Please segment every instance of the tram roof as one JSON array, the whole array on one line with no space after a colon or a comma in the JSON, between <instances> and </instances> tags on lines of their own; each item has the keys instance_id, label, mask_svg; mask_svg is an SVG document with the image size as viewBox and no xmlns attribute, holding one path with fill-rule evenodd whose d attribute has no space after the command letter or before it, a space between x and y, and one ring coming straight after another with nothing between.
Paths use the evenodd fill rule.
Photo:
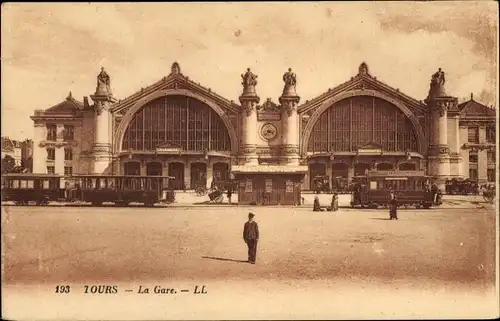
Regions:
<instances>
[{"instance_id":1,"label":"tram roof","mask_svg":"<svg viewBox=\"0 0 500 321\"><path fill-rule=\"evenodd\" d=\"M61 175L57 174L37 173L5 173L7 174L2 174L2 177L16 178L34 178L38 177L45 178L58 178L62 177Z\"/></svg>"}]
</instances>

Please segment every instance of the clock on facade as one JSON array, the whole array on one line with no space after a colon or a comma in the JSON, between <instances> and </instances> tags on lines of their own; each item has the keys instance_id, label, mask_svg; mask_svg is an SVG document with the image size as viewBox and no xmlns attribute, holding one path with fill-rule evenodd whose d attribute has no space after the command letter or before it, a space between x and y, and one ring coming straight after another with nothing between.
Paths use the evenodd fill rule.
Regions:
<instances>
[{"instance_id":1,"label":"clock on facade","mask_svg":"<svg viewBox=\"0 0 500 321\"><path fill-rule=\"evenodd\" d=\"M270 123L266 123L268 124L264 124L261 128L261 133L262 137L266 139L266 140L270 140L276 137L277 133L277 129L276 126Z\"/></svg>"}]
</instances>

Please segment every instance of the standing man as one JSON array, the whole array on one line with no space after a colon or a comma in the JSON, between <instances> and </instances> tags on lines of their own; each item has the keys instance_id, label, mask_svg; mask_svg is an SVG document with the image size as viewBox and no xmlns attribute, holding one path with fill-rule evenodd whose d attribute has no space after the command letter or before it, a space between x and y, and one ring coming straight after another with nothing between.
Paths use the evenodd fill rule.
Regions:
<instances>
[{"instance_id":1,"label":"standing man","mask_svg":"<svg viewBox=\"0 0 500 321\"><path fill-rule=\"evenodd\" d=\"M249 212L248 217L248 221L245 223L243 233L243 238L248 247L248 262L254 264L255 264L256 258L257 244L259 237L259 231L257 223L253 220L254 214Z\"/></svg>"}]
</instances>

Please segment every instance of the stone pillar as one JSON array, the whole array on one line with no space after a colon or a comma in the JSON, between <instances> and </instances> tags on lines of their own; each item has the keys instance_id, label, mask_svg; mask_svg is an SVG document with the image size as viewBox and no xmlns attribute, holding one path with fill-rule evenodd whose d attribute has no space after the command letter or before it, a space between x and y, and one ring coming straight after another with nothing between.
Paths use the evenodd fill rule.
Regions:
<instances>
[{"instance_id":1,"label":"stone pillar","mask_svg":"<svg viewBox=\"0 0 500 321\"><path fill-rule=\"evenodd\" d=\"M208 188L210 188L211 185L213 180L213 165L211 161L207 162L207 170L206 175L207 179L206 186Z\"/></svg>"},{"instance_id":2,"label":"stone pillar","mask_svg":"<svg viewBox=\"0 0 500 321\"><path fill-rule=\"evenodd\" d=\"M445 181L450 175L450 148L448 144L448 114L452 117L459 114L457 98L447 95L445 91L445 73L440 68L432 77L428 96L425 101L429 109L431 128L428 155L428 174L436 178L435 182L440 190L445 190Z\"/></svg>"},{"instance_id":3,"label":"stone pillar","mask_svg":"<svg viewBox=\"0 0 500 321\"><path fill-rule=\"evenodd\" d=\"M192 162L188 161L184 163L185 168L184 173L184 188L186 189L190 189L194 188L194 186L190 186L191 184L191 163Z\"/></svg>"},{"instance_id":4,"label":"stone pillar","mask_svg":"<svg viewBox=\"0 0 500 321\"><path fill-rule=\"evenodd\" d=\"M111 137L109 134L110 128L110 118L109 107L117 100L112 97L112 93L110 87L110 78L103 68L101 68L101 72L97 78L97 86L95 94L90 96L93 101L95 123L94 134L94 140L92 148L93 155L92 168L92 174L101 174L106 172L112 161L111 152Z\"/></svg>"},{"instance_id":5,"label":"stone pillar","mask_svg":"<svg viewBox=\"0 0 500 321\"><path fill-rule=\"evenodd\" d=\"M257 141L257 112L256 107L260 100L255 90L255 86L257 85L257 75L253 74L248 67L246 74L242 75L243 83L243 92L239 99L242 106L241 121L241 129L240 133L242 138L241 140L240 151L242 161L242 165L258 165L258 159L256 151Z\"/></svg>"},{"instance_id":6,"label":"stone pillar","mask_svg":"<svg viewBox=\"0 0 500 321\"><path fill-rule=\"evenodd\" d=\"M462 164L463 160L460 154L460 139L459 118L459 114L448 110L447 117L448 117L447 122L448 144L450 149L450 177L453 178L462 177Z\"/></svg>"},{"instance_id":7,"label":"stone pillar","mask_svg":"<svg viewBox=\"0 0 500 321\"><path fill-rule=\"evenodd\" d=\"M33 152L33 173L47 173L46 164L47 153L45 148L40 146L40 143L46 139L46 125L43 123L35 123L34 126Z\"/></svg>"},{"instance_id":8,"label":"stone pillar","mask_svg":"<svg viewBox=\"0 0 500 321\"><path fill-rule=\"evenodd\" d=\"M428 174L436 178L435 182L440 189L444 190L445 186L445 180L450 176L450 151L447 138L447 114L446 105L442 102L433 100L428 103L431 110L430 114L431 124L430 142L428 156Z\"/></svg>"},{"instance_id":9,"label":"stone pillar","mask_svg":"<svg viewBox=\"0 0 500 321\"><path fill-rule=\"evenodd\" d=\"M300 98L296 92L296 75L293 73L291 68L289 68L288 72L283 75L283 79L285 83L282 95L279 99L281 106L282 137L281 154L281 163L291 165L299 165L299 117L297 112L297 108Z\"/></svg>"}]
</instances>

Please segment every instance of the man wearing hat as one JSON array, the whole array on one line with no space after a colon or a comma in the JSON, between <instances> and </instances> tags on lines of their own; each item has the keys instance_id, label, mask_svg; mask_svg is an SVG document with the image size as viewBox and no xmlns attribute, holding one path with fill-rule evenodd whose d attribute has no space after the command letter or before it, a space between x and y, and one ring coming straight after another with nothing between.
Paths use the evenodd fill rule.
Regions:
<instances>
[{"instance_id":1,"label":"man wearing hat","mask_svg":"<svg viewBox=\"0 0 500 321\"><path fill-rule=\"evenodd\" d=\"M256 259L257 244L259 237L259 232L257 223L253 220L254 214L249 212L248 217L248 221L245 223L243 233L243 238L248 247L248 262L254 264Z\"/></svg>"}]
</instances>

